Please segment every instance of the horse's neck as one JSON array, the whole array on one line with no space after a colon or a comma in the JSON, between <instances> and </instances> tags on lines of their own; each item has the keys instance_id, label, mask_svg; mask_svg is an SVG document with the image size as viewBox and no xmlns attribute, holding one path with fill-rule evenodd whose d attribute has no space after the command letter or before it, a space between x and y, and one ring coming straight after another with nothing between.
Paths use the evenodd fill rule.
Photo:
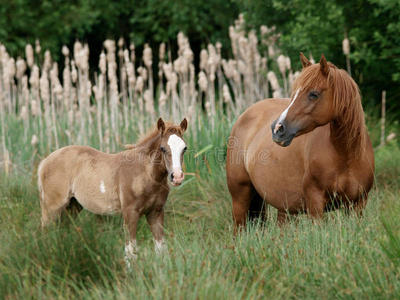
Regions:
<instances>
[{"instance_id":1,"label":"horse's neck","mask_svg":"<svg viewBox=\"0 0 400 300\"><path fill-rule=\"evenodd\" d=\"M344 160L352 160L358 156L360 151L360 147L363 147L362 142L365 139L363 138L366 133L364 127L360 127L356 135L352 134L349 130L347 126L343 126L343 121L339 118L331 121L330 126L331 140L336 150L340 157Z\"/></svg>"}]
</instances>

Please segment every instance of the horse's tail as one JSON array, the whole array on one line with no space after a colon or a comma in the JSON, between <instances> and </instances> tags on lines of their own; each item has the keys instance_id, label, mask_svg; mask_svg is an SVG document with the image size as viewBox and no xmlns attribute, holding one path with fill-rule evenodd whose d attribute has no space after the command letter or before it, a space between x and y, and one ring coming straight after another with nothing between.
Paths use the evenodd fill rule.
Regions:
<instances>
[{"instance_id":1,"label":"horse's tail","mask_svg":"<svg viewBox=\"0 0 400 300\"><path fill-rule=\"evenodd\" d=\"M39 198L41 206L45 203L43 203L44 199L43 189L42 178L42 168L45 161L45 159L41 161L38 167L38 173L37 171L38 180Z\"/></svg>"},{"instance_id":2,"label":"horse's tail","mask_svg":"<svg viewBox=\"0 0 400 300\"><path fill-rule=\"evenodd\" d=\"M42 178L43 176L42 171L43 173L43 167L45 160L46 159L42 160L38 167L38 173L37 171L38 181L39 197L39 201L41 209L42 215L41 220L41 224L42 228L48 223L48 219L47 214L45 201L44 194Z\"/></svg>"}]
</instances>

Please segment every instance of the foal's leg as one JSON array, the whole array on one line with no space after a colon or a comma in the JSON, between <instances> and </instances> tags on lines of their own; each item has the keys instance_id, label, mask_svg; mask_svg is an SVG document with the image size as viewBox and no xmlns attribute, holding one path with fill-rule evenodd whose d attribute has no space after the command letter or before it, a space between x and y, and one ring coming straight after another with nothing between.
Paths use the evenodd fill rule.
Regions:
<instances>
[{"instance_id":1,"label":"foal's leg","mask_svg":"<svg viewBox=\"0 0 400 300\"><path fill-rule=\"evenodd\" d=\"M44 193L43 198L45 199L41 199L41 206L42 216L41 221L42 227L46 227L52 223L61 216L62 212L68 204L69 199L65 196L58 193Z\"/></svg>"},{"instance_id":2,"label":"foal's leg","mask_svg":"<svg viewBox=\"0 0 400 300\"><path fill-rule=\"evenodd\" d=\"M79 203L75 197L72 197L69 202L69 203L66 208L66 212L73 218L74 218L83 210L83 206Z\"/></svg>"},{"instance_id":3,"label":"foal's leg","mask_svg":"<svg viewBox=\"0 0 400 300\"><path fill-rule=\"evenodd\" d=\"M164 239L164 231L163 227L164 223L164 209L162 208L160 209L155 209L146 215L147 220L150 226L150 228L155 240L155 249L157 254L161 253L166 249L166 245Z\"/></svg>"},{"instance_id":4,"label":"foal's leg","mask_svg":"<svg viewBox=\"0 0 400 300\"><path fill-rule=\"evenodd\" d=\"M129 209L129 207L128 207L124 209L123 214L124 222L128 229L130 238L129 237L129 241L126 241L125 248L125 259L129 268L130 265L129 262L130 259L136 260L137 258L137 244L136 237L137 227L140 216L139 211L138 211L134 209Z\"/></svg>"}]
</instances>

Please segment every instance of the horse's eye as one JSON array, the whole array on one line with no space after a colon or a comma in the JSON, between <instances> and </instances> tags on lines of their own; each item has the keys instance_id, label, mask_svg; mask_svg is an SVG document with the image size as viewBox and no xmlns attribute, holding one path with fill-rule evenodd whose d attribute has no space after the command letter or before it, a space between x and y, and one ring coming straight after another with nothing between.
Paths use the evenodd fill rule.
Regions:
<instances>
[{"instance_id":1,"label":"horse's eye","mask_svg":"<svg viewBox=\"0 0 400 300\"><path fill-rule=\"evenodd\" d=\"M161 150L164 154L166 152L165 148L162 146L161 145Z\"/></svg>"},{"instance_id":2,"label":"horse's eye","mask_svg":"<svg viewBox=\"0 0 400 300\"><path fill-rule=\"evenodd\" d=\"M311 91L309 95L309 99L311 100L315 100L319 98L320 94L318 91Z\"/></svg>"},{"instance_id":3,"label":"horse's eye","mask_svg":"<svg viewBox=\"0 0 400 300\"><path fill-rule=\"evenodd\" d=\"M183 151L184 153L187 149L187 146L185 146L185 149L184 147Z\"/></svg>"}]
</instances>

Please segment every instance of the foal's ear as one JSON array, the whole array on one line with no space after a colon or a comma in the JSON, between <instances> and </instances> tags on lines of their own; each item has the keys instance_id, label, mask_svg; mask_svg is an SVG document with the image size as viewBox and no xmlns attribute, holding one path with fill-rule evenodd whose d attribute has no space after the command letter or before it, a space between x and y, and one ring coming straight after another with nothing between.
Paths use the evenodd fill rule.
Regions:
<instances>
[{"instance_id":1,"label":"foal's ear","mask_svg":"<svg viewBox=\"0 0 400 300\"><path fill-rule=\"evenodd\" d=\"M323 74L323 75L328 76L329 72L329 68L328 64L324 55L322 54L319 64L320 64L320 69Z\"/></svg>"},{"instance_id":2,"label":"foal's ear","mask_svg":"<svg viewBox=\"0 0 400 300\"><path fill-rule=\"evenodd\" d=\"M187 128L188 123L186 118L184 118L181 123L180 126L183 132L185 132Z\"/></svg>"},{"instance_id":3,"label":"foal's ear","mask_svg":"<svg viewBox=\"0 0 400 300\"><path fill-rule=\"evenodd\" d=\"M300 57L303 68L305 68L312 65L312 62L311 62L304 56L302 52L300 52Z\"/></svg>"},{"instance_id":4,"label":"foal's ear","mask_svg":"<svg viewBox=\"0 0 400 300\"><path fill-rule=\"evenodd\" d=\"M159 119L157 123L157 127L160 133L163 134L165 130L165 124L163 120L161 119L163 118L159 118Z\"/></svg>"}]
</instances>

